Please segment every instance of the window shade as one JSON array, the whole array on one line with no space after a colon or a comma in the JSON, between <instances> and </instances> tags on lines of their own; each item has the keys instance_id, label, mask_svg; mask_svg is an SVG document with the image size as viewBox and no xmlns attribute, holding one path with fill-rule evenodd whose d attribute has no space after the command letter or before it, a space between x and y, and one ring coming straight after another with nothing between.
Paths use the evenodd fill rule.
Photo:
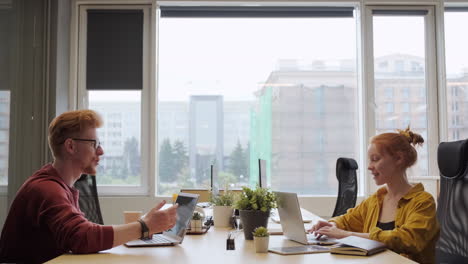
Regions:
<instances>
[{"instance_id":1,"label":"window shade","mask_svg":"<svg viewBox=\"0 0 468 264\"><path fill-rule=\"evenodd\" d=\"M427 14L427 10L373 10L372 13L374 15L392 15L411 16L422 16Z\"/></svg>"},{"instance_id":2,"label":"window shade","mask_svg":"<svg viewBox=\"0 0 468 264\"><path fill-rule=\"evenodd\" d=\"M88 10L87 39L86 84L88 90L137 90L142 89L143 77L143 10Z\"/></svg>"},{"instance_id":3,"label":"window shade","mask_svg":"<svg viewBox=\"0 0 468 264\"><path fill-rule=\"evenodd\" d=\"M468 11L468 6L464 6L462 7L445 7L445 11L452 12L464 12Z\"/></svg>"},{"instance_id":4,"label":"window shade","mask_svg":"<svg viewBox=\"0 0 468 264\"><path fill-rule=\"evenodd\" d=\"M227 17L239 18L246 17L270 17L274 18L283 17L287 18L290 17L353 17L353 7L246 7L216 6L198 6L194 7L180 6L161 6L161 17L220 17L218 18Z\"/></svg>"}]
</instances>

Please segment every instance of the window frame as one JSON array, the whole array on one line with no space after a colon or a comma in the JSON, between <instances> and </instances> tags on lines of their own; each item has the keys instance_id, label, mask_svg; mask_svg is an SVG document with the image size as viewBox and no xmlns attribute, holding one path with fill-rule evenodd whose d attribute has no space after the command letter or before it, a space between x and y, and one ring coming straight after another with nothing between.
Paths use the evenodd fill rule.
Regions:
<instances>
[{"instance_id":1,"label":"window frame","mask_svg":"<svg viewBox=\"0 0 468 264\"><path fill-rule=\"evenodd\" d=\"M437 10L441 10L438 5L401 5L366 5L364 13L365 27L364 47L363 52L367 69L362 73L365 75L366 85L362 88L366 93L368 102L373 102L366 105L366 112L368 113L366 130L368 139L376 134L376 122L375 118L376 110L375 102L374 71L373 15L373 11L377 10L386 11L426 11L424 18L425 42L425 77L426 89L427 123L428 138L426 139L428 155L428 175L421 175L421 177L429 176L428 178L439 174L437 163L437 148L440 141L440 119L444 119L445 115L441 113L440 100L438 96L438 86L440 89L442 82L436 78L442 67L437 62L443 61L443 55L441 50L437 48L440 38L440 27L436 28L435 20L439 18ZM371 194L379 188L368 181L366 194ZM366 179L372 178L371 174L368 170ZM368 161L364 158L363 163L367 167ZM367 140L366 147L370 144Z\"/></svg>"},{"instance_id":2,"label":"window frame","mask_svg":"<svg viewBox=\"0 0 468 264\"><path fill-rule=\"evenodd\" d=\"M120 196L128 196L141 195L148 196L154 188L154 177L149 177L152 170L151 161L155 158L151 153L151 146L154 142L153 130L155 132L154 115L155 111L147 111L144 109L152 109L155 103L151 99L154 93L151 88L154 83L155 76L151 75L153 62L153 39L154 34L153 29L155 25L151 23L153 15L151 5L147 4L134 4L130 5L101 3L96 5L77 1L72 9L72 20L79 23L72 24L71 37L72 35L71 48L70 85L69 92L69 104L71 109L84 109L88 108L88 93L86 89L86 55L81 54L86 54L87 42L87 9L134 9L143 11L143 86L141 92L141 103L140 107L141 119L141 132L140 136L141 140L140 144L141 160L141 184L138 186L104 186L98 185L98 190L101 195ZM103 147L105 152L105 144Z\"/></svg>"},{"instance_id":3,"label":"window frame","mask_svg":"<svg viewBox=\"0 0 468 264\"><path fill-rule=\"evenodd\" d=\"M7 147L8 155L6 156L7 160L7 183L5 184L0 184L0 196L6 196L8 193L8 186L10 182L10 173L12 165L12 160L11 156L12 152L12 146L11 142L12 142L11 138L12 126L11 128L12 123L11 120L13 116L12 105L12 101L11 103L12 97L12 87L0 87L0 91L8 91L9 93L9 116L8 121L9 119L8 130L8 142ZM12 4L14 4L10 1L6 1L8 2L0 3L0 11L10 11L12 8ZM12 75L11 72L10 75Z\"/></svg>"},{"instance_id":4,"label":"window frame","mask_svg":"<svg viewBox=\"0 0 468 264\"><path fill-rule=\"evenodd\" d=\"M360 69L362 66L362 55L360 49L358 48L361 42L361 17L360 13L361 7L358 1L335 2L317 1L311 0L299 2L287 2L289 1L263 3L258 1L250 2L243 1L239 2L234 2L222 1L218 2L202 1L195 0L191 1L175 1L168 0L164 1L157 1L155 6L156 12L160 12L161 6L181 6L185 7L189 6L219 6L223 7L228 6L236 6L247 7L251 6L256 7L267 7L271 6L292 7L334 7L343 8L350 7L354 9L354 16L356 27L356 76L357 85L356 100L357 105L354 106L357 112L358 120L359 124L357 133L357 140L354 144L358 145L357 150L358 163L361 168L362 161L366 158L366 151L363 146L363 142L367 141L363 139L365 119L363 118L364 114L362 110L362 97L363 91L361 83L362 79ZM365 171L361 169L358 169L358 197L363 197L366 195L364 187L367 181L365 178ZM300 197L321 197L334 198L336 195L301 194ZM155 193L156 197L168 197L157 193L157 189L156 188ZM158 28L160 16L156 16L157 24L156 28ZM157 156L158 151L157 148L155 151ZM157 69L158 63L156 63L156 73ZM157 174L158 170L154 172ZM157 183L155 187L157 188Z\"/></svg>"},{"instance_id":5,"label":"window frame","mask_svg":"<svg viewBox=\"0 0 468 264\"><path fill-rule=\"evenodd\" d=\"M449 141L449 138L458 138L460 141L460 134L458 130L453 130L450 136L449 122L450 124L448 109L448 93L451 93L451 96L454 97L454 93L458 94L458 86L455 86L453 90L447 85L446 70L445 66L446 64L445 57L444 55L443 68L440 70L443 71L443 89L439 89L439 101L440 109L444 110L442 120L443 124L440 129L441 133L441 141ZM461 2L452 0L452 1L444 3L444 5L441 12L444 19L447 12L463 12L468 14L468 1ZM441 42L441 47L445 50L445 40L446 42L445 35ZM441 30L445 30L445 21L441 26ZM452 107L452 112L459 114L461 112L458 110L454 112Z\"/></svg>"},{"instance_id":6,"label":"window frame","mask_svg":"<svg viewBox=\"0 0 468 264\"><path fill-rule=\"evenodd\" d=\"M428 124L429 138L428 152L429 178L439 174L436 159L436 153L438 142L447 138L446 102L445 67L443 44L443 28L444 4L437 1L414 3L403 3L397 0L384 1L381 6L377 1L360 1L328 2L311 0L299 2L276 2L272 3L260 2L231 2L227 1L211 2L194 0L190 1L160 1L142 0L136 1L114 0L101 0L97 1L83 0L72 0L71 47L70 83L69 92L70 96L69 103L71 110L86 106L87 98L83 96L83 91L79 92L79 79L78 72L83 72L83 63L77 65L78 55L84 51L78 48L78 41L82 44L83 33L80 26L83 22L79 13L79 9L86 5L96 8L100 5L107 9L119 6L123 8L149 8L150 24L146 24L144 41L146 54L145 58L144 71L149 74L144 78L144 88L142 92L142 109L150 109L142 112L142 141L150 144L142 144L142 185L148 184L146 190L137 190L128 191L129 186L107 190L99 190L104 195L146 195L152 197L166 197L157 195L156 179L158 170L157 165L157 94L158 65L157 60L158 48L157 42L160 6L165 5L201 6L206 5L249 6L269 5L292 6L351 6L355 8L356 18L358 97L358 114L361 119L359 135L359 167L360 197L369 195L376 189L367 168L367 161L366 152L368 145L368 139L375 134L375 111L373 79L374 67L379 67L373 63L372 30L372 9L410 10L419 9L429 9L430 19L425 19L425 29L430 37L426 37L426 53L431 53L431 57L426 55L426 74L427 90ZM302 197L318 197L318 195L305 195ZM148 17L145 12L145 24Z\"/></svg>"}]
</instances>

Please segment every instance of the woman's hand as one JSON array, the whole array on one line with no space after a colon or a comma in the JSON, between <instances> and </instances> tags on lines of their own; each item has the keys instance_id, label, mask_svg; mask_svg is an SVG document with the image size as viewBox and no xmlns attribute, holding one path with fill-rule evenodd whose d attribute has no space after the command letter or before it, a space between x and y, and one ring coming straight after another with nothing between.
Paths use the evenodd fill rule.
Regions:
<instances>
[{"instance_id":1,"label":"woman's hand","mask_svg":"<svg viewBox=\"0 0 468 264\"><path fill-rule=\"evenodd\" d=\"M312 226L312 228L307 231L310 233L312 233L322 228L327 226L330 227L335 226L337 225L333 222L331 222L319 220L316 224Z\"/></svg>"},{"instance_id":2,"label":"woman's hand","mask_svg":"<svg viewBox=\"0 0 468 264\"><path fill-rule=\"evenodd\" d=\"M336 238L338 239L350 236L351 234L351 232L337 228L336 226L325 226L319 229L320 230L315 231L315 235L316 234L320 237L324 235L331 238Z\"/></svg>"}]
</instances>

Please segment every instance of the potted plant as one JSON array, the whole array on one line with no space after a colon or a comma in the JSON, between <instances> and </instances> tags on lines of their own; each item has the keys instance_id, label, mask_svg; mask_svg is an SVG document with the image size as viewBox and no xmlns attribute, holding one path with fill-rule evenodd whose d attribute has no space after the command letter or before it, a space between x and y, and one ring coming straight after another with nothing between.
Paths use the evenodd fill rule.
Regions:
<instances>
[{"instance_id":1,"label":"potted plant","mask_svg":"<svg viewBox=\"0 0 468 264\"><path fill-rule=\"evenodd\" d=\"M254 240L254 244L256 253L267 253L268 251L269 238L269 234L267 228L260 226L255 229L253 233Z\"/></svg>"},{"instance_id":2,"label":"potted plant","mask_svg":"<svg viewBox=\"0 0 468 264\"><path fill-rule=\"evenodd\" d=\"M265 188L261 188L257 186L256 189L251 189L247 187L242 187L242 192L239 198L235 204L235 208L239 210L240 217L243 227L245 239L249 240L253 240L253 232L255 228L262 226L267 227L269 215L272 208L276 208L276 198L273 192Z\"/></svg>"},{"instance_id":3,"label":"potted plant","mask_svg":"<svg viewBox=\"0 0 468 264\"><path fill-rule=\"evenodd\" d=\"M199 212L195 212L192 217L190 224L191 230L193 232L201 232L203 231L202 228L203 225L202 220L203 217L202 216Z\"/></svg>"},{"instance_id":4,"label":"potted plant","mask_svg":"<svg viewBox=\"0 0 468 264\"><path fill-rule=\"evenodd\" d=\"M215 227L229 227L231 223L231 218L233 215L233 209L232 207L235 201L235 194L226 187L223 193L211 197L211 202L213 205L213 217Z\"/></svg>"}]
</instances>

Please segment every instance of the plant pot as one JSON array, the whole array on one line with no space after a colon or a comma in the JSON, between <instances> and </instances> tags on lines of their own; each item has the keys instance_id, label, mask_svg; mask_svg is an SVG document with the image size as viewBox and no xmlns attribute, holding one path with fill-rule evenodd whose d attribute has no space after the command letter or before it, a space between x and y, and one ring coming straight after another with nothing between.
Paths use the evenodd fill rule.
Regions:
<instances>
[{"instance_id":1,"label":"plant pot","mask_svg":"<svg viewBox=\"0 0 468 264\"><path fill-rule=\"evenodd\" d=\"M254 235L254 244L256 253L266 253L268 252L269 240L269 236L263 237L255 237Z\"/></svg>"},{"instance_id":2,"label":"plant pot","mask_svg":"<svg viewBox=\"0 0 468 264\"><path fill-rule=\"evenodd\" d=\"M214 206L213 209L213 214L214 226L217 227L228 227L232 226L230 221L233 214L233 210L231 206Z\"/></svg>"},{"instance_id":3,"label":"plant pot","mask_svg":"<svg viewBox=\"0 0 468 264\"><path fill-rule=\"evenodd\" d=\"M193 232L200 232L204 231L202 229L202 220L191 220L190 225L192 233Z\"/></svg>"},{"instance_id":4,"label":"plant pot","mask_svg":"<svg viewBox=\"0 0 468 264\"><path fill-rule=\"evenodd\" d=\"M255 228L262 226L266 228L268 224L268 220L270 213L269 211L265 212L263 212L259 210L240 210L240 218L243 226L244 234L246 240L252 240L253 238L253 232Z\"/></svg>"}]
</instances>

